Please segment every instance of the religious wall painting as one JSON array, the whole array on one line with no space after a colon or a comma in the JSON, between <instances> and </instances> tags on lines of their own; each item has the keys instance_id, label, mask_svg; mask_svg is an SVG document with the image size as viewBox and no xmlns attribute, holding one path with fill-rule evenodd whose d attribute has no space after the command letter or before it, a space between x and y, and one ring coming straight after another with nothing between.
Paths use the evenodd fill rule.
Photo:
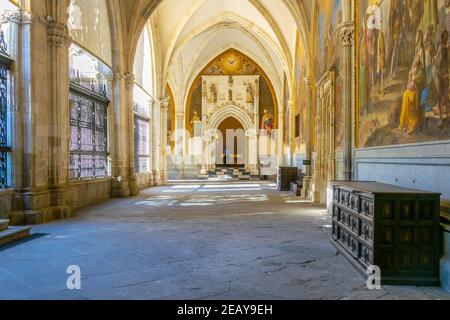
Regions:
<instances>
[{"instance_id":1,"label":"religious wall painting","mask_svg":"<svg viewBox=\"0 0 450 320\"><path fill-rule=\"evenodd\" d=\"M295 62L295 110L296 122L295 126L296 153L306 152L306 132L307 128L306 117L306 93L305 83L304 79L306 75L306 56L304 48L299 41L299 34L297 34L297 40Z\"/></svg>"},{"instance_id":2,"label":"religious wall painting","mask_svg":"<svg viewBox=\"0 0 450 320\"><path fill-rule=\"evenodd\" d=\"M289 92L288 87L286 75L285 74L283 85L283 132L283 144L285 153L287 152L287 148L289 148L289 138L291 125L290 120L291 115L288 106L289 96Z\"/></svg>"},{"instance_id":3,"label":"religious wall painting","mask_svg":"<svg viewBox=\"0 0 450 320\"><path fill-rule=\"evenodd\" d=\"M316 28L314 44L315 46L315 55L314 59L315 71L315 79L317 84L328 71L333 71L335 78L335 141L336 152L342 149L343 136L342 99L343 90L342 86L343 82L341 69L343 56L339 36L339 26L343 20L342 0L331 1L327 0L316 0ZM317 97L316 99L316 107L317 105Z\"/></svg>"},{"instance_id":4,"label":"religious wall painting","mask_svg":"<svg viewBox=\"0 0 450 320\"><path fill-rule=\"evenodd\" d=\"M202 82L200 78L194 85L192 89L191 88L191 93L189 101L189 105L187 121L187 129L193 136L194 132L194 125L196 121L201 121L202 107L202 95L206 95L208 93L202 91Z\"/></svg>"},{"instance_id":5,"label":"religious wall painting","mask_svg":"<svg viewBox=\"0 0 450 320\"><path fill-rule=\"evenodd\" d=\"M450 139L449 84L448 34L450 30L450 0L363 0L359 2L357 25L358 33L358 77L359 147L370 147L444 140Z\"/></svg>"}]
</instances>

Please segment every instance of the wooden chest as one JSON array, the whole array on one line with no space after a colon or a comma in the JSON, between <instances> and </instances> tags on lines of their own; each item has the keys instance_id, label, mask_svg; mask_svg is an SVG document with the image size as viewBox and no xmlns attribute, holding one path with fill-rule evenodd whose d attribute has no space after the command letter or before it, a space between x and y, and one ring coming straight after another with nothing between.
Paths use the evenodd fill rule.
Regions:
<instances>
[{"instance_id":1,"label":"wooden chest","mask_svg":"<svg viewBox=\"0 0 450 320\"><path fill-rule=\"evenodd\" d=\"M350 260L361 272L365 273L368 267L372 265L380 267L381 271L382 284L397 285L440 286L439 275L440 245L440 194L409 189L373 182L347 182L335 181L333 190L332 235L333 242L340 252Z\"/></svg>"},{"instance_id":2,"label":"wooden chest","mask_svg":"<svg viewBox=\"0 0 450 320\"><path fill-rule=\"evenodd\" d=\"M297 181L298 177L299 169L296 167L279 167L277 177L277 189L280 191L290 191L291 189L291 182L293 182Z\"/></svg>"}]
</instances>

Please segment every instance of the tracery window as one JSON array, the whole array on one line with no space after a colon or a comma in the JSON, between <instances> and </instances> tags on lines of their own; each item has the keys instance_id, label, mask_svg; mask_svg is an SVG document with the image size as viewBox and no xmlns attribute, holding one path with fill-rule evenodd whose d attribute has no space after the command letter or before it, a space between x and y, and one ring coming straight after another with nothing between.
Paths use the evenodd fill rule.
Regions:
<instances>
[{"instance_id":1,"label":"tracery window","mask_svg":"<svg viewBox=\"0 0 450 320\"><path fill-rule=\"evenodd\" d=\"M151 97L142 89L137 85L135 85L134 94L134 128L135 150L135 169L136 173L144 173L150 171L150 118L149 105Z\"/></svg>"},{"instance_id":2,"label":"tracery window","mask_svg":"<svg viewBox=\"0 0 450 320\"><path fill-rule=\"evenodd\" d=\"M108 13L108 0L71 0L68 10L68 19L67 24L73 43L69 50L70 106L70 124L71 130L70 153L70 178L74 180L91 179L110 176L110 164L108 126L108 115L109 97L112 87L108 81L112 76L112 44Z\"/></svg>"},{"instance_id":3,"label":"tracery window","mask_svg":"<svg viewBox=\"0 0 450 320\"><path fill-rule=\"evenodd\" d=\"M70 117L71 133L70 156L70 178L79 180L91 178L106 177L109 173L108 125L108 106L109 102L106 97L94 92L90 92L81 86L71 82L70 89Z\"/></svg>"}]
</instances>

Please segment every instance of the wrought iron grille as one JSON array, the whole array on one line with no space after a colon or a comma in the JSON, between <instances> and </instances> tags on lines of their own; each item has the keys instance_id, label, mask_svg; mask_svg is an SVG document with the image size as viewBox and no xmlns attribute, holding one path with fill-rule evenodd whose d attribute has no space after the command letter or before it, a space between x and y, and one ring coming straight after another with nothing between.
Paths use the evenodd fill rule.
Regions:
<instances>
[{"instance_id":1,"label":"wrought iron grille","mask_svg":"<svg viewBox=\"0 0 450 320\"><path fill-rule=\"evenodd\" d=\"M72 83L70 93L70 101L71 105L70 112L71 137L70 152L70 175L71 179L76 180L89 179L109 176L109 170L108 127L108 101L102 97Z\"/></svg>"},{"instance_id":2,"label":"wrought iron grille","mask_svg":"<svg viewBox=\"0 0 450 320\"><path fill-rule=\"evenodd\" d=\"M135 151L135 169L136 173L140 173L149 172L150 168L149 136L149 120L141 118L135 115L134 125Z\"/></svg>"},{"instance_id":3,"label":"wrought iron grille","mask_svg":"<svg viewBox=\"0 0 450 320\"><path fill-rule=\"evenodd\" d=\"M9 181L9 175L8 160L11 149L8 139L8 119L9 103L8 94L9 70L10 62L8 57L2 55L0 61L0 189L6 188L10 186ZM2 36L0 36L0 53L4 55L3 49L6 45Z\"/></svg>"}]
</instances>

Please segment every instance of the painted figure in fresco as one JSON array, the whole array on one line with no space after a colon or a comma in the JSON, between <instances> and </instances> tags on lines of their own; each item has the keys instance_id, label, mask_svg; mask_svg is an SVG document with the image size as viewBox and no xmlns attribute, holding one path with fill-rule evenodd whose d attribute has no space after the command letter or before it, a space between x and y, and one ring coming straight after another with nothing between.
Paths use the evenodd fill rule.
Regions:
<instances>
[{"instance_id":1,"label":"painted figure in fresco","mask_svg":"<svg viewBox=\"0 0 450 320\"><path fill-rule=\"evenodd\" d=\"M419 30L425 33L429 26L433 25L436 26L439 24L438 1L436 0L422 0L423 12L421 18L421 20L419 26Z\"/></svg>"},{"instance_id":2,"label":"painted figure in fresco","mask_svg":"<svg viewBox=\"0 0 450 320\"><path fill-rule=\"evenodd\" d=\"M389 55L391 60L390 67L390 79L393 79L398 72L399 61L401 61L400 56L400 49L402 44L403 36L403 0L392 0L390 9L389 20L391 36Z\"/></svg>"},{"instance_id":3,"label":"painted figure in fresco","mask_svg":"<svg viewBox=\"0 0 450 320\"><path fill-rule=\"evenodd\" d=\"M448 32L445 28L441 34L440 43L434 61L434 74L435 84L438 89L439 94L438 101L438 105L440 120L440 124L442 127L444 112L448 114L448 98L449 76L449 68L448 45Z\"/></svg>"},{"instance_id":4,"label":"painted figure in fresco","mask_svg":"<svg viewBox=\"0 0 450 320\"><path fill-rule=\"evenodd\" d=\"M425 71L420 55L416 55L413 65L413 66L409 74L409 81L413 82L415 87L415 89L417 96L417 100L418 106L421 102L421 98L423 90L425 86Z\"/></svg>"},{"instance_id":5,"label":"painted figure in fresco","mask_svg":"<svg viewBox=\"0 0 450 320\"><path fill-rule=\"evenodd\" d=\"M403 131L406 134L410 135L416 130L419 125L420 121L420 112L419 107L417 90L415 85L413 81L410 81L408 84L403 96L399 130ZM418 67L419 60L417 58L414 66Z\"/></svg>"},{"instance_id":6,"label":"painted figure in fresco","mask_svg":"<svg viewBox=\"0 0 450 320\"><path fill-rule=\"evenodd\" d=\"M264 110L261 122L261 128L265 130L266 130L267 134L270 135L272 134L272 131L274 127L274 119L270 112L266 109L264 109Z\"/></svg>"},{"instance_id":7,"label":"painted figure in fresco","mask_svg":"<svg viewBox=\"0 0 450 320\"><path fill-rule=\"evenodd\" d=\"M212 84L210 88L210 95L211 93L209 101L211 103L217 103L218 98L217 97L217 89L215 84Z\"/></svg>"},{"instance_id":8,"label":"painted figure in fresco","mask_svg":"<svg viewBox=\"0 0 450 320\"><path fill-rule=\"evenodd\" d=\"M378 92L380 93L384 93L384 77L385 61L386 57L385 56L386 52L385 41L385 37L384 32L381 25L379 32L377 48L377 68L378 88Z\"/></svg>"},{"instance_id":9,"label":"painted figure in fresco","mask_svg":"<svg viewBox=\"0 0 450 320\"><path fill-rule=\"evenodd\" d=\"M360 104L364 109L366 115L368 111L369 94L370 94L369 90L368 81L368 69L369 67L368 60L367 41L366 24L362 24L360 52L359 51L360 57L359 80L359 90Z\"/></svg>"},{"instance_id":10,"label":"painted figure in fresco","mask_svg":"<svg viewBox=\"0 0 450 320\"><path fill-rule=\"evenodd\" d=\"M367 9L366 16L366 48L367 52L368 64L368 72L370 84L370 88L373 89L375 86L375 80L377 65L378 42L379 32L381 28L381 10L379 4L382 2L373 2L373 4L369 5Z\"/></svg>"},{"instance_id":11,"label":"painted figure in fresco","mask_svg":"<svg viewBox=\"0 0 450 320\"><path fill-rule=\"evenodd\" d=\"M250 104L254 103L254 96L253 87L250 83L248 84L247 85L247 93L246 102L248 103L252 103Z\"/></svg>"},{"instance_id":12,"label":"painted figure in fresco","mask_svg":"<svg viewBox=\"0 0 450 320\"><path fill-rule=\"evenodd\" d=\"M325 42L324 59L324 63L323 67L326 69L323 71L330 69L332 65L333 61L333 27L330 22L327 29Z\"/></svg>"},{"instance_id":13,"label":"painted figure in fresco","mask_svg":"<svg viewBox=\"0 0 450 320\"><path fill-rule=\"evenodd\" d=\"M415 50L414 64L410 74L409 80L414 82L416 86L419 100L422 96L422 93L425 87L426 81L426 68L425 64L426 58L425 49L423 41L423 35L422 31L417 31Z\"/></svg>"}]
</instances>

